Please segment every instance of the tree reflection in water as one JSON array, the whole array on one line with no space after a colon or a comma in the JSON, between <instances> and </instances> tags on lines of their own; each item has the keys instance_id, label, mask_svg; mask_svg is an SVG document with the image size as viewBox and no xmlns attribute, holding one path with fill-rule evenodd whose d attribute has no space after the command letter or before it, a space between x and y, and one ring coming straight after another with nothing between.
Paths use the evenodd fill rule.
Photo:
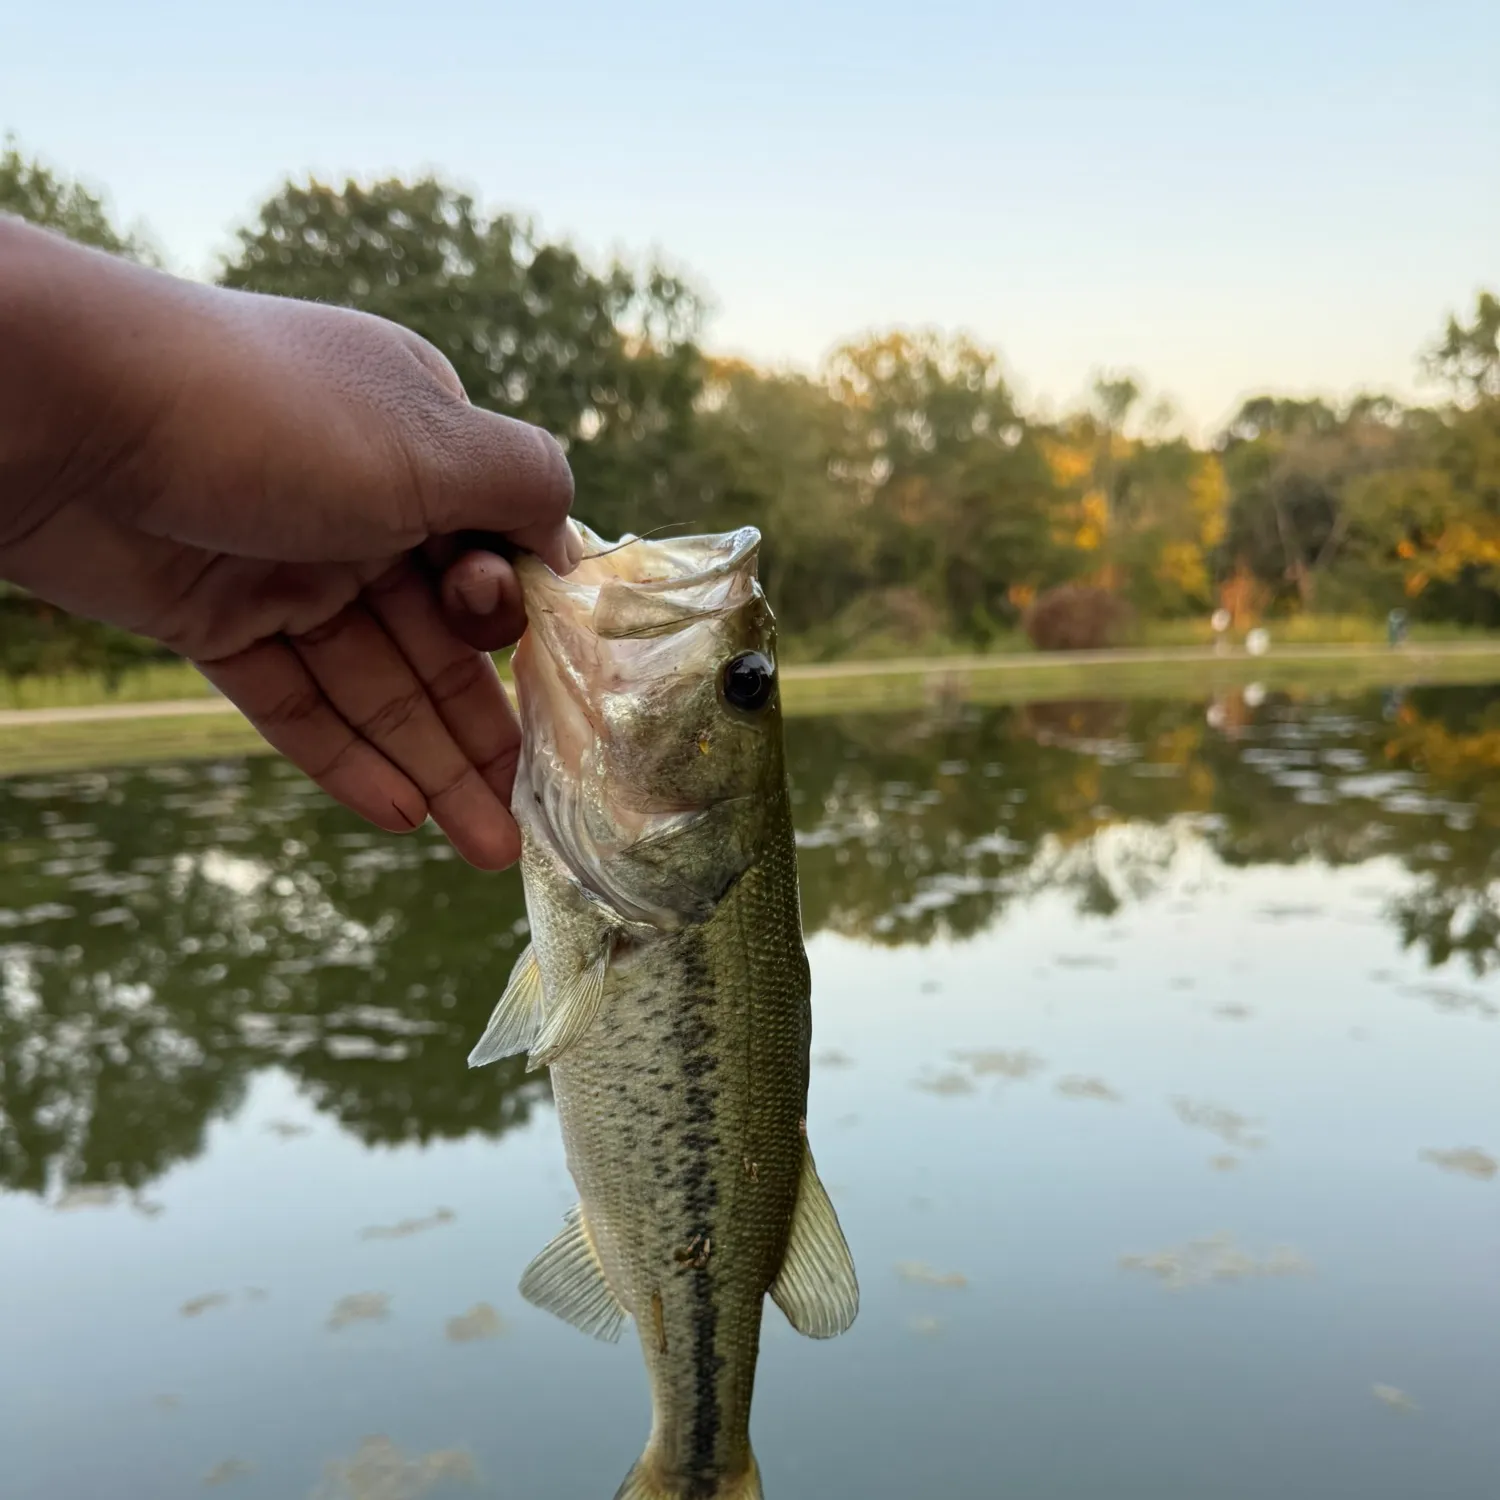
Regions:
<instances>
[{"instance_id":1,"label":"tree reflection in water","mask_svg":"<svg viewBox=\"0 0 1500 1500\"><path fill-rule=\"evenodd\" d=\"M198 1154L209 1122L235 1112L257 1070L281 1068L316 1107L369 1145L503 1133L549 1095L545 1076L526 1076L521 1058L475 1073L464 1062L527 931L519 879L474 874L428 831L401 841L367 831L276 760L261 759L10 780L0 795L0 1186L59 1199L88 1188L133 1196L173 1164ZM968 939L1045 890L1067 892L1083 916L1105 917L1163 888L1186 858L1207 855L1232 869L1316 860L1344 867L1383 857L1404 871L1386 913L1402 944L1463 979L1495 968L1500 936L1500 690L1428 689L1403 698L1215 703L1083 703L950 710L939 718L795 719L788 730L806 926L888 945ZM1453 1005L1486 1002L1449 985Z\"/></svg>"}]
</instances>

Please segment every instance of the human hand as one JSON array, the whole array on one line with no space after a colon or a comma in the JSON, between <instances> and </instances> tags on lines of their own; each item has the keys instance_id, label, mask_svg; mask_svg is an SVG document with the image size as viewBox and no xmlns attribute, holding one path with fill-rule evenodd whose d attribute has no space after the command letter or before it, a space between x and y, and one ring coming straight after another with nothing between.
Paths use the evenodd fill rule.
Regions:
<instances>
[{"instance_id":1,"label":"human hand","mask_svg":"<svg viewBox=\"0 0 1500 1500\"><path fill-rule=\"evenodd\" d=\"M0 499L0 574L67 609L155 638L194 662L268 740L335 798L387 831L409 831L431 815L466 859L483 868L504 868L519 855L519 837L508 807L520 734L488 652L515 642L525 625L517 586L497 540L533 551L566 573L582 548L567 518L573 483L561 448L540 430L469 406L451 365L428 343L389 322L350 311L199 286L143 270L10 223L0 223L0 414Z\"/></svg>"}]
</instances>

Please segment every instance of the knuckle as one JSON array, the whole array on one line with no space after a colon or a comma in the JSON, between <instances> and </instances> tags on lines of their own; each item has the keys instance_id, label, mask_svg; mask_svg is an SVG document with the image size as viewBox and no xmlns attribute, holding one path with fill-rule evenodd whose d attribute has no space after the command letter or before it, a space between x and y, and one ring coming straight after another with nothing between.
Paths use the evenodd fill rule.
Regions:
<instances>
[{"instance_id":1,"label":"knuckle","mask_svg":"<svg viewBox=\"0 0 1500 1500\"><path fill-rule=\"evenodd\" d=\"M315 685L310 683L295 688L286 693L259 716L264 726L274 729L299 725L312 718L319 710L322 704L321 694Z\"/></svg>"},{"instance_id":2,"label":"knuckle","mask_svg":"<svg viewBox=\"0 0 1500 1500\"><path fill-rule=\"evenodd\" d=\"M316 783L323 784L347 767L356 752L359 742L350 736L327 760L317 767L309 766L304 767L310 778Z\"/></svg>"},{"instance_id":3,"label":"knuckle","mask_svg":"<svg viewBox=\"0 0 1500 1500\"><path fill-rule=\"evenodd\" d=\"M325 644L349 628L352 622L351 610L347 606L324 622L313 625L299 632L294 638L297 644L314 647Z\"/></svg>"},{"instance_id":4,"label":"knuckle","mask_svg":"<svg viewBox=\"0 0 1500 1500\"><path fill-rule=\"evenodd\" d=\"M487 665L487 659L477 654L472 656L457 659L441 669L430 679L429 690L432 700L440 706L462 697L483 685L494 669Z\"/></svg>"},{"instance_id":5,"label":"knuckle","mask_svg":"<svg viewBox=\"0 0 1500 1500\"><path fill-rule=\"evenodd\" d=\"M478 773L487 782L513 774L518 761L520 748L518 743L509 745L477 766Z\"/></svg>"},{"instance_id":6,"label":"knuckle","mask_svg":"<svg viewBox=\"0 0 1500 1500\"><path fill-rule=\"evenodd\" d=\"M427 699L421 685L415 685L412 689L386 701L372 713L360 720L355 726L365 737L376 741L390 736L410 722Z\"/></svg>"},{"instance_id":7,"label":"knuckle","mask_svg":"<svg viewBox=\"0 0 1500 1500\"><path fill-rule=\"evenodd\" d=\"M441 783L427 794L429 802L435 807L442 803L464 788L472 781L476 779L477 773L472 766L466 764L454 775Z\"/></svg>"}]
</instances>

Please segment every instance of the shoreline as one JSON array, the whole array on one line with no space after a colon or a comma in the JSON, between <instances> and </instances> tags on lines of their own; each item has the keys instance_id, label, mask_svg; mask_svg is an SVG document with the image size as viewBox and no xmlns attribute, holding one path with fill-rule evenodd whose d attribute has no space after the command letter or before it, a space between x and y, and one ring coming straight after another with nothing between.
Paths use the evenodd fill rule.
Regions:
<instances>
[{"instance_id":1,"label":"shoreline","mask_svg":"<svg viewBox=\"0 0 1500 1500\"><path fill-rule=\"evenodd\" d=\"M1499 641L1389 646L1357 644L1286 647L1255 657L1238 648L1221 652L1213 647L1129 648L1106 651L949 656L784 666L782 670L783 703L788 718L830 713L945 712L960 704L992 705L1063 699L1202 698L1255 683L1265 689L1341 693L1390 687L1500 683ZM67 769L272 752L227 699L217 696L0 711L0 777Z\"/></svg>"}]
</instances>

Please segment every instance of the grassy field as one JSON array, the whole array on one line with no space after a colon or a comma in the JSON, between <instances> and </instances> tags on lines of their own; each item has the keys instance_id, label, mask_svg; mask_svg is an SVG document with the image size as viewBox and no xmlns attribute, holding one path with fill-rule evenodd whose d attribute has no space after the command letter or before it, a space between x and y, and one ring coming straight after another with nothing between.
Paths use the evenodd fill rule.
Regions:
<instances>
[{"instance_id":1,"label":"grassy field","mask_svg":"<svg viewBox=\"0 0 1500 1500\"><path fill-rule=\"evenodd\" d=\"M172 661L145 665L129 671L112 684L97 674L76 673L63 676L29 676L16 679L0 678L0 710L47 709L109 703L159 702L211 696L213 690L196 670L184 662Z\"/></svg>"},{"instance_id":2,"label":"grassy field","mask_svg":"<svg viewBox=\"0 0 1500 1500\"><path fill-rule=\"evenodd\" d=\"M961 701L990 704L1044 700L1140 697L1199 700L1255 682L1270 690L1344 692L1395 684L1500 682L1500 642L1469 642L1398 650L1365 646L1287 648L1258 659L1239 653L1223 656L1201 648L1066 655L1028 654L786 667L782 695L788 715L851 712L941 711ZM158 760L269 752L263 742L229 705L183 702L195 712L121 714L130 701L161 704L182 693L147 700L115 700L109 718L66 722L0 722L0 776ZM57 712L91 712L83 705L58 704ZM156 679L159 691L175 681Z\"/></svg>"},{"instance_id":3,"label":"grassy field","mask_svg":"<svg viewBox=\"0 0 1500 1500\"><path fill-rule=\"evenodd\" d=\"M139 666L110 683L97 673L0 679L0 712L110 704L150 703L212 697L214 692L194 668L183 662L170 661ZM1269 626L1274 648L1326 645L1385 646L1384 623L1363 617L1309 615L1274 621ZM1213 646L1214 636L1207 619L1145 622L1128 643L1131 651ZM1438 625L1414 627L1411 638L1412 647L1455 643L1490 644L1500 653L1500 635ZM1025 637L1017 631L991 643L984 657L1006 660L1019 656L1052 663L1056 656L1034 652ZM859 653L861 661L895 662L913 656L911 648L893 637L862 641ZM922 643L920 655L927 660L973 659L972 644L935 640ZM826 663L807 652L806 643L793 640L784 643L781 654L787 664L844 667L844 662Z\"/></svg>"}]
</instances>

